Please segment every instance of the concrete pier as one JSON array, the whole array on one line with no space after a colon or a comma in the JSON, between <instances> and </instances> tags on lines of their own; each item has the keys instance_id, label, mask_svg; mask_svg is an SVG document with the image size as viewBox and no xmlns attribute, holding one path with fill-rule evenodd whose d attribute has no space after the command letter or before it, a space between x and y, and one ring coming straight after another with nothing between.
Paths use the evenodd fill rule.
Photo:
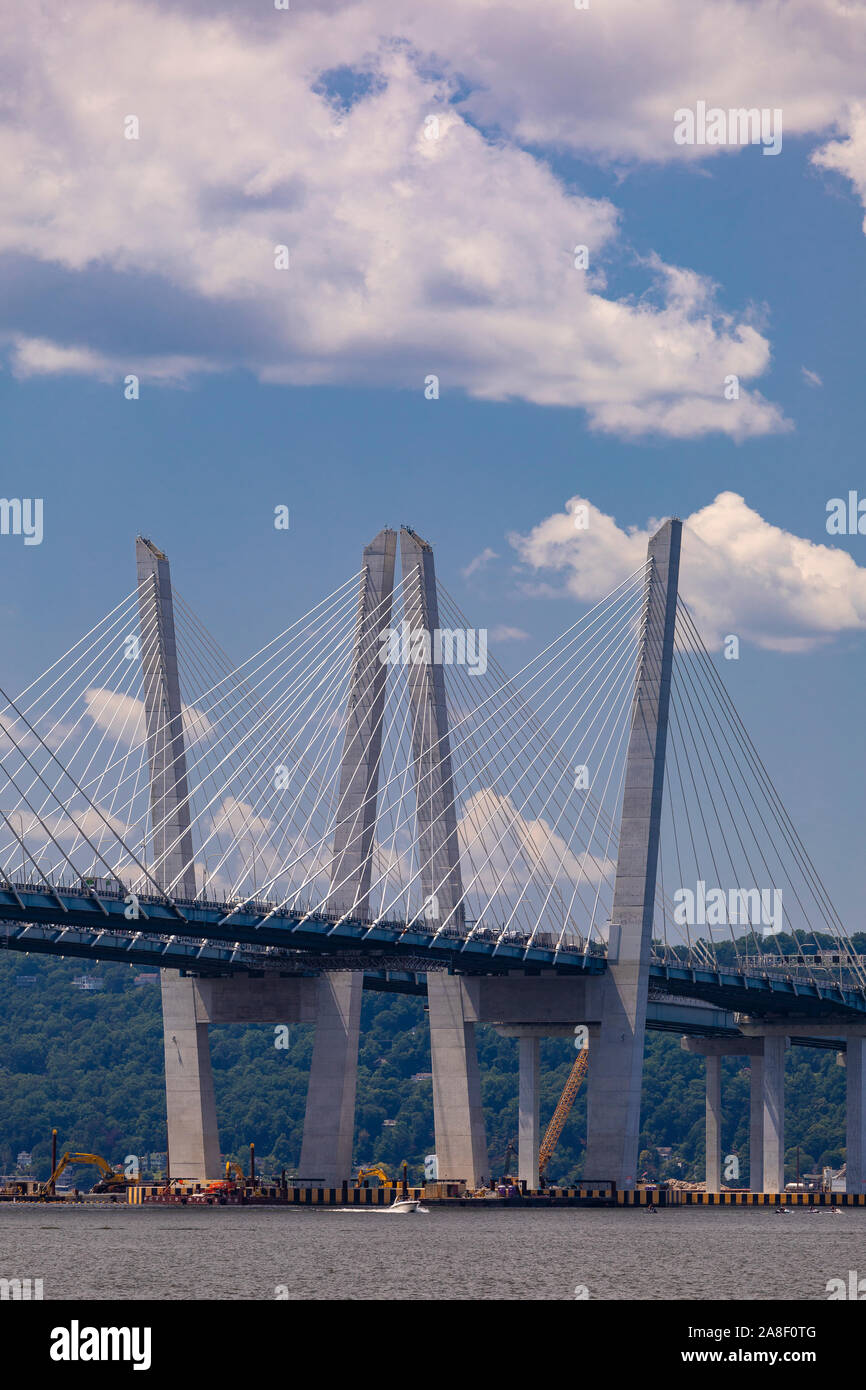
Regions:
<instances>
[{"instance_id":1,"label":"concrete pier","mask_svg":"<svg viewBox=\"0 0 866 1390\"><path fill-rule=\"evenodd\" d=\"M763 1064L763 1147L764 1157L763 1190L768 1193L784 1192L784 1077L786 1038L782 1035L772 1035L764 1037Z\"/></svg>"},{"instance_id":2,"label":"concrete pier","mask_svg":"<svg viewBox=\"0 0 866 1390\"><path fill-rule=\"evenodd\" d=\"M428 976L428 992L435 1140L440 1178L463 1179L474 1188L490 1177L481 1095L474 1022L469 1019L463 984L459 977L432 971Z\"/></svg>"},{"instance_id":3,"label":"concrete pier","mask_svg":"<svg viewBox=\"0 0 866 1390\"><path fill-rule=\"evenodd\" d=\"M721 1093L721 1055L706 1055L706 1191L711 1192L721 1192L721 1136L722 1116Z\"/></svg>"},{"instance_id":4,"label":"concrete pier","mask_svg":"<svg viewBox=\"0 0 866 1390\"><path fill-rule=\"evenodd\" d=\"M518 1180L525 1183L529 1191L538 1188L540 1136L540 1101L539 1088L540 1066L540 1038L531 1034L519 1036L519 1115L518 1138Z\"/></svg>"},{"instance_id":5,"label":"concrete pier","mask_svg":"<svg viewBox=\"0 0 866 1390\"><path fill-rule=\"evenodd\" d=\"M324 973L317 981L315 1037L307 1097L299 1174L305 1178L323 1180L326 1186L335 1185L350 1176L352 1168L358 1049L363 982L362 972L343 972Z\"/></svg>"},{"instance_id":6,"label":"concrete pier","mask_svg":"<svg viewBox=\"0 0 866 1390\"><path fill-rule=\"evenodd\" d=\"M749 1184L751 1191L764 1192L764 1070L763 1049L761 1045L750 1057L750 1163Z\"/></svg>"},{"instance_id":7,"label":"concrete pier","mask_svg":"<svg viewBox=\"0 0 866 1390\"><path fill-rule=\"evenodd\" d=\"M846 1140L846 1190L849 1194L866 1193L866 1037L849 1035L846 1040L846 1089L847 1111Z\"/></svg>"},{"instance_id":8,"label":"concrete pier","mask_svg":"<svg viewBox=\"0 0 866 1390\"><path fill-rule=\"evenodd\" d=\"M200 1181L220 1176L221 1161L207 1023L198 1021L195 992L196 981L172 971L161 971L161 978L170 1176Z\"/></svg>"}]
</instances>

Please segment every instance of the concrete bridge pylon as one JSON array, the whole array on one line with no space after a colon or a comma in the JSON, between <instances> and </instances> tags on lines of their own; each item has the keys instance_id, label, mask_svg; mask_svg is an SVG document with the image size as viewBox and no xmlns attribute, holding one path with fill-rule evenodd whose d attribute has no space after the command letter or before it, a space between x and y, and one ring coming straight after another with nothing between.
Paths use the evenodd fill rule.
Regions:
<instances>
[{"instance_id":1,"label":"concrete bridge pylon","mask_svg":"<svg viewBox=\"0 0 866 1390\"><path fill-rule=\"evenodd\" d=\"M152 863L158 883L179 896L195 898L196 887L190 819L183 717L179 682L170 569L167 557L146 538L137 537L136 552L141 646L150 785ZM194 980L173 971L161 970L169 1166L172 1174L202 1180L220 1177L220 1152L207 1023L197 1020Z\"/></svg>"},{"instance_id":2,"label":"concrete bridge pylon","mask_svg":"<svg viewBox=\"0 0 866 1390\"><path fill-rule=\"evenodd\" d=\"M608 944L608 968L603 979L601 1021L590 1029L587 1104L587 1147L584 1165L585 1179L614 1180L619 1188L630 1190L636 1186L645 1031L675 629L682 522L672 518L649 541L645 605L625 771L617 863Z\"/></svg>"}]
</instances>

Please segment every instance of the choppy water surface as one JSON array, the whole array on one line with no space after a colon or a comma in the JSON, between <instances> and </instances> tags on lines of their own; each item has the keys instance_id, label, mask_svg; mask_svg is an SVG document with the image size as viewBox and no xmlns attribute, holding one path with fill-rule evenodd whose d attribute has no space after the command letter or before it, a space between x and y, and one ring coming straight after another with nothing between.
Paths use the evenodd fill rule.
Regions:
<instances>
[{"instance_id":1,"label":"choppy water surface","mask_svg":"<svg viewBox=\"0 0 866 1390\"><path fill-rule=\"evenodd\" d=\"M779 1217L772 1209L634 1211L618 1210L431 1210L428 1215L392 1216L374 1209L345 1211L282 1209L151 1209L0 1205L0 1277L43 1278L45 1299L273 1299L279 1286L286 1286L291 1299L574 1299L577 1286L585 1286L591 1299L824 1300L830 1278L866 1277L866 1209L849 1209L840 1216L805 1211Z\"/></svg>"}]
</instances>

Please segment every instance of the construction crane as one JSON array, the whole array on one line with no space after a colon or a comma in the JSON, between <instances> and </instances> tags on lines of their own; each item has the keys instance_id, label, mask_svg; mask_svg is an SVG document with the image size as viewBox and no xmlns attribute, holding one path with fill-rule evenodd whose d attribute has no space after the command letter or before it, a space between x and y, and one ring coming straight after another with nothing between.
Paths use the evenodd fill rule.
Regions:
<instances>
[{"instance_id":1,"label":"construction crane","mask_svg":"<svg viewBox=\"0 0 866 1390\"><path fill-rule=\"evenodd\" d=\"M580 1049L543 1139L539 1153L539 1180L543 1183L545 1171L555 1149L587 1070L588 1058L588 1046Z\"/></svg>"}]
</instances>

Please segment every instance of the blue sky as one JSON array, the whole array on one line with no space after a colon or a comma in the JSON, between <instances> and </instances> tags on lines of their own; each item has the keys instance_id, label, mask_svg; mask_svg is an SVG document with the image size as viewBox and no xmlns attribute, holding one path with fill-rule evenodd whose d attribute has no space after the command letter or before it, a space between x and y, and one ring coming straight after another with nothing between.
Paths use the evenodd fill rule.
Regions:
<instances>
[{"instance_id":1,"label":"blue sky","mask_svg":"<svg viewBox=\"0 0 866 1390\"><path fill-rule=\"evenodd\" d=\"M501 90L484 67L489 110L468 112L445 209L441 241L465 218L466 248L438 262L435 217L405 170L391 171L377 144L387 106L367 140L371 201L338 207L351 235L391 246L387 257L335 270L323 265L312 211L306 260L301 209L329 205L332 230L343 185L357 186L365 146L317 188L308 168L272 170L255 231L268 252L290 216L293 259L288 337L278 336L273 282L248 290L219 237L236 225L218 209L249 196L248 179L223 160L215 135L210 209L213 268L184 262L186 229L154 215L152 257L122 224L115 235L85 216L89 175L73 176L88 147L84 134L64 152L69 183L54 209L27 207L5 239L0 275L13 289L2 327L8 362L0 378L7 497L43 497L46 535L39 547L0 537L5 688L22 687L134 585L133 536L149 534L171 557L176 585L225 648L240 660L356 570L363 545L381 526L408 523L435 544L440 577L477 626L519 628L529 636L498 647L502 663L514 670L618 577L613 550L593 551L586 566L551 568L543 538L519 553L509 538L565 515L568 499L583 498L624 532L674 513L687 519L731 492L755 515L754 574L735 584L737 536L722 528L717 570L682 580L706 618L730 577L722 629L742 633L741 661L722 663L729 686L844 916L862 928L860 865L864 815L862 693L866 671L866 537L828 537L825 525L827 499L866 488L862 333L866 261L856 160L831 172L812 156L841 133L858 152L859 126L832 108L832 63L822 79L820 117L805 119L791 98L792 127L777 158L752 147L684 160L613 131L607 144L541 138L557 116L541 86L515 95L513 126L506 121L512 76L501 53ZM555 225L559 255L568 252L563 208L594 235L591 273L605 278L574 304L574 337L558 357L544 352L564 329L553 275L538 245L539 287L532 286L534 243ZM708 427L703 407L726 370L739 366L738 325L766 342L766 366L743 354L743 396L755 403L745 433ZM347 142L367 100L428 109L450 65L441 54L433 77L382 58L382 93L363 97L344 118ZM586 344L600 300L628 308L612 339L603 406L586 404L601 339ZM390 195L400 174L423 227L377 225L376 177ZM482 255L474 243L488 171L504 247ZM652 332L670 360L683 345L687 385L653 387ZM694 274L710 299L677 306L661 264ZM368 315L334 339L329 326L362 279ZM340 57L312 27L297 90L309 90L310 52L321 42L323 69ZM789 551L816 568L799 572L797 595L773 565ZM110 94L118 112L152 100L129 83ZM343 48L363 50L363 5L342 31ZM103 179L119 219L125 190L107 156ZM501 251L501 262L475 305L470 284ZM84 5L80 42L104 19L104 4ZM807 544L845 551L855 563L841 569ZM566 376L572 351L575 377L546 402L544 382ZM123 375L140 370L141 399L123 399ZM618 388L643 415L640 429L620 413ZM428 256L430 274L420 289L405 265ZM461 572L488 547L498 556L466 579ZM440 375L440 399L424 400L424 373ZM290 507L291 530L274 531L273 508ZM512 298L522 329L513 331L499 311ZM525 587L543 581L562 596L530 597ZM147 177L171 168L162 146ZM41 238L47 216L57 223L53 248ZM710 348L695 348L695 332L707 321ZM686 425L664 423L682 398ZM75 103L74 87L55 91L56 103ZM83 201L77 221L60 204ZM776 649L794 634L803 650ZM233 140L254 142L254 122ZM191 43L197 6L185 13Z\"/></svg>"}]
</instances>

